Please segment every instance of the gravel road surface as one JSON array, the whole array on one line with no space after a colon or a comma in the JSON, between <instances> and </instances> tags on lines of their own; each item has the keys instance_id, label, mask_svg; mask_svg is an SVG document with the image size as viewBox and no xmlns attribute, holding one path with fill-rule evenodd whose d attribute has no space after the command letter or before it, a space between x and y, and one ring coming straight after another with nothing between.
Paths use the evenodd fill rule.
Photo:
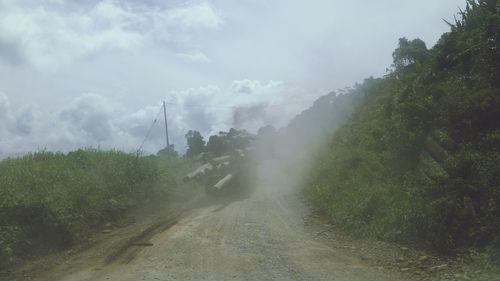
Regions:
<instances>
[{"instance_id":1,"label":"gravel road surface","mask_svg":"<svg viewBox=\"0 0 500 281\"><path fill-rule=\"evenodd\" d=\"M348 253L331 247L307 228L304 219L307 209L287 187L285 183L275 180L262 180L257 189L248 198L233 198L205 200L198 206L170 216L159 217L149 223L140 234L131 238L118 231L109 234L111 242L101 243L47 272L41 280L86 281L113 280L119 281L156 280L300 280L377 281L404 280L404 278L373 267ZM120 242L113 243L113 234Z\"/></svg>"}]
</instances>

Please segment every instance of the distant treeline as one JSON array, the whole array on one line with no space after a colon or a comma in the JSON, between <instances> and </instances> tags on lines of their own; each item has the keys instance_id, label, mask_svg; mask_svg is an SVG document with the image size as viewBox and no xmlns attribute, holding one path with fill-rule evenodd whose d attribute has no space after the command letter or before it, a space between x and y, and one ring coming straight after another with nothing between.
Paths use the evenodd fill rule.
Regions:
<instances>
[{"instance_id":1,"label":"distant treeline","mask_svg":"<svg viewBox=\"0 0 500 281\"><path fill-rule=\"evenodd\" d=\"M382 78L370 78L347 92L352 98L350 103L354 108L352 115L348 110L344 113L349 117L317 155L307 183L307 193L336 223L360 234L411 243L419 243L445 253L468 248L482 249L493 255L500 253L500 24L499 1L495 0L468 1L466 9L460 12L455 23L449 23L451 31L444 34L432 49L428 49L423 41L402 38L393 54L394 62L390 72Z\"/></svg>"},{"instance_id":2,"label":"distant treeline","mask_svg":"<svg viewBox=\"0 0 500 281\"><path fill-rule=\"evenodd\" d=\"M185 158L196 158L205 153L215 156L219 156L227 154L236 149L245 149L254 140L254 136L245 130L239 130L232 128L227 132L221 131L215 135L211 135L208 142L206 142L200 132L195 130L189 130L185 136L188 148L185 154Z\"/></svg>"}]
</instances>

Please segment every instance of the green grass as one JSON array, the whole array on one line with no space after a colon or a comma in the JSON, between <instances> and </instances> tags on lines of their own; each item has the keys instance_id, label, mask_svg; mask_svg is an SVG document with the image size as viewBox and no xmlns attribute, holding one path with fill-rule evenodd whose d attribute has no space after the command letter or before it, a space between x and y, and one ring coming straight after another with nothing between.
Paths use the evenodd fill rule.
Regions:
<instances>
[{"instance_id":1,"label":"green grass","mask_svg":"<svg viewBox=\"0 0 500 281\"><path fill-rule=\"evenodd\" d=\"M130 209L154 199L170 199L182 188L180 184L182 175L192 167L192 163L182 159L170 158L162 158L154 156L139 157L135 155L117 151L102 151L91 149L86 149L67 153L39 152L13 159L7 159L0 162L0 266L5 266L17 259L25 258L33 254L42 254L54 249L67 247L86 238L93 228L103 223L120 219Z\"/></svg>"}]
</instances>

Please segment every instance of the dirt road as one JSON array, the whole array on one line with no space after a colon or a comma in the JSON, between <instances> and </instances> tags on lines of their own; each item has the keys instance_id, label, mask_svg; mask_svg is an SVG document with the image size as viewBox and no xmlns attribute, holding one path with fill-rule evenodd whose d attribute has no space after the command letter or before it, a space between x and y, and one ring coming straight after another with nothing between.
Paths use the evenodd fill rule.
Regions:
<instances>
[{"instance_id":1,"label":"dirt road","mask_svg":"<svg viewBox=\"0 0 500 281\"><path fill-rule=\"evenodd\" d=\"M139 235L128 237L127 230L118 230L108 233L108 237L91 249L79 254L47 272L30 278L30 280L96 281L101 280L235 280L330 280L347 281L368 280L373 281L404 280L400 276L396 276L370 266L345 252L333 248L312 233L304 223L307 208L281 182L264 180L249 198L227 198L223 200L205 200L198 206L178 213L152 218L137 226L143 228Z\"/></svg>"},{"instance_id":2,"label":"dirt road","mask_svg":"<svg viewBox=\"0 0 500 281\"><path fill-rule=\"evenodd\" d=\"M331 248L305 229L300 211L300 203L291 199L286 193L262 186L250 198L201 207L190 211L178 220L164 221L165 230L149 238L145 237L129 241L129 246L117 252L115 250L91 255L85 253L50 271L43 279L71 281L82 280L226 280L370 280L402 280L393 276L389 276L355 258ZM88 250L94 253L98 248Z\"/></svg>"}]
</instances>

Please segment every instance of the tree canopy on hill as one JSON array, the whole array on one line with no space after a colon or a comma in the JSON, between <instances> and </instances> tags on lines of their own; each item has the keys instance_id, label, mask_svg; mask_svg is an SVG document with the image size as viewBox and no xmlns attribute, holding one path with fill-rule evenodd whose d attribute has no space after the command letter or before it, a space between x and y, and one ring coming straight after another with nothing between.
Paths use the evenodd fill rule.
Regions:
<instances>
[{"instance_id":1,"label":"tree canopy on hill","mask_svg":"<svg viewBox=\"0 0 500 281\"><path fill-rule=\"evenodd\" d=\"M349 95L358 95L361 100L344 126L342 126L315 160L315 166L309 180L309 194L339 223L362 234L397 240L422 242L441 251L467 247L489 248L498 254L500 245L500 52L498 47L500 42L500 0L468 1L466 9L460 12L457 21L450 25L451 31L444 34L432 49L428 49L422 40L402 38L393 54L394 61L392 70L383 78L368 79L350 91Z\"/></svg>"}]
</instances>

